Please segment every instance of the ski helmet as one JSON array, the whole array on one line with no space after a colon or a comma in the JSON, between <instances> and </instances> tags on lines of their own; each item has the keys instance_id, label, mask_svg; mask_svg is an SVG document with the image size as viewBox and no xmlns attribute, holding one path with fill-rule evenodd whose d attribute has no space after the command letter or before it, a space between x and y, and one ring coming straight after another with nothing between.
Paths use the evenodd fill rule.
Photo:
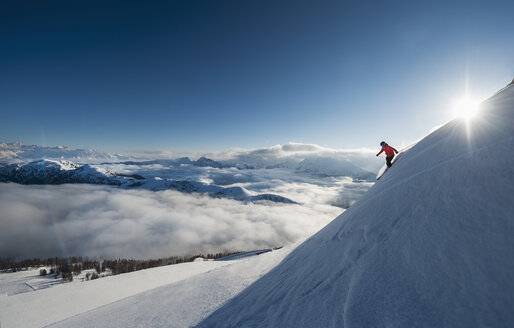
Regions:
<instances>
[{"instance_id":1,"label":"ski helmet","mask_svg":"<svg viewBox=\"0 0 514 328\"><path fill-rule=\"evenodd\" d=\"M380 141L380 146L385 146L386 144L385 140L384 142L383 140L381 143Z\"/></svg>"}]
</instances>

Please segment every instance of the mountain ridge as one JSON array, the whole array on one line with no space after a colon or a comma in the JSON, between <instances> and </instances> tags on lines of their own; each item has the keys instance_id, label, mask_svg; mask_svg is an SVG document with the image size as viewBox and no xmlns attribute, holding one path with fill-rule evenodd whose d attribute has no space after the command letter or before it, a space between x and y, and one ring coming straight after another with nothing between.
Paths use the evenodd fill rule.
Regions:
<instances>
[{"instance_id":1,"label":"mountain ridge","mask_svg":"<svg viewBox=\"0 0 514 328\"><path fill-rule=\"evenodd\" d=\"M165 166L172 166L189 165L199 167L223 169L228 168L236 168L242 170L283 168L323 176L350 176L357 179L372 180L373 174L370 172L378 168L372 157L358 150L351 157L352 151L339 151L326 149L315 145L289 143L279 147L271 147L237 153L221 153L222 159L214 159L204 154L194 161L188 155L171 159L171 153L166 153L165 159L161 157L155 158L142 157L138 155L124 155L116 153L110 153L89 149L74 149L64 146L51 147L34 145L24 145L19 142L6 143L0 142L0 162L5 165L18 163L23 164L43 159L59 161L66 160L82 164L102 164L149 165L157 164ZM144 156L157 155L162 153L150 151ZM217 157L221 154L210 154Z\"/></svg>"},{"instance_id":2,"label":"mountain ridge","mask_svg":"<svg viewBox=\"0 0 514 328\"><path fill-rule=\"evenodd\" d=\"M226 198L246 202L257 202L268 201L287 204L299 204L285 197L273 194L260 194L254 195L244 188L240 187L223 187L196 181L163 179L159 178L146 178L137 174L124 174L107 170L88 164L77 164L69 161L39 160L25 164L0 165L0 182L13 182L23 184L55 184L78 183L108 185L131 189L137 188L155 191L164 190L174 190L189 193L204 193L215 198Z\"/></svg>"}]
</instances>

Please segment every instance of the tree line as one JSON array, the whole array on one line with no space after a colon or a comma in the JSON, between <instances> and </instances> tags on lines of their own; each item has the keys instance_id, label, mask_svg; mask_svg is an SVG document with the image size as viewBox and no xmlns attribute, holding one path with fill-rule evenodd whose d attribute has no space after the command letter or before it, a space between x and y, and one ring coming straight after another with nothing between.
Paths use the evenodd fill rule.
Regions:
<instances>
[{"instance_id":1,"label":"tree line","mask_svg":"<svg viewBox=\"0 0 514 328\"><path fill-rule=\"evenodd\" d=\"M168 265L190 262L199 257L213 260L240 253L242 252L220 252L218 253L199 254L184 256L173 256L164 258L144 260L128 259L93 259L86 257L56 257L41 259L39 258L27 259L19 261L5 260L0 260L0 270L14 272L31 268L35 268L46 267L40 270L40 276L53 275L56 277L61 277L64 282L73 281L73 276L78 276L84 270L88 270L95 269L96 272L86 274L86 280L94 279L98 278L100 274L109 271L114 275ZM46 268L49 268L48 272Z\"/></svg>"}]
</instances>

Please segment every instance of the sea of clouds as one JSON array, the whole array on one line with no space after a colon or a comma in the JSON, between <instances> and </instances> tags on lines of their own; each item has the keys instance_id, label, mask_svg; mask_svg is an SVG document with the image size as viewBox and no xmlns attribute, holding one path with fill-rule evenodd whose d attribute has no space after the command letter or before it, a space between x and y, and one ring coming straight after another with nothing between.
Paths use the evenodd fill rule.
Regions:
<instances>
[{"instance_id":1,"label":"sea of clouds","mask_svg":"<svg viewBox=\"0 0 514 328\"><path fill-rule=\"evenodd\" d=\"M256 249L283 245L303 239L317 231L343 211L342 209L322 202L318 204L310 203L304 205L243 203L233 200L212 198L207 196L187 194L174 191L125 190L107 186L81 185L28 186L11 183L1 183L0 188L0 247L2 258L46 257L74 255L114 258L120 257L133 258L152 258L199 253ZM302 186L291 186L301 191Z\"/></svg>"},{"instance_id":2,"label":"sea of clouds","mask_svg":"<svg viewBox=\"0 0 514 328\"><path fill-rule=\"evenodd\" d=\"M256 165L260 168L242 170L232 167L218 168L190 166L168 166L165 161L141 165L117 161L117 156L89 150L85 152L66 148L60 153L58 147L53 147L44 158L65 159L67 155L95 163L103 168L120 173L139 174L143 176L195 181L227 187L240 186L255 194L270 193L288 198L300 204L287 204L268 202L249 203L228 199L213 198L203 194L191 194L174 191L130 190L109 186L78 184L52 185L21 185L13 183L0 183L0 258L20 259L38 257L69 256L85 256L109 258L151 258L228 251L240 251L280 246L300 241L308 237L326 225L362 196L372 185L373 181L357 181L349 177L303 172L293 168L306 159L322 167L325 162L327 172L337 171L338 163L350 162L368 170L373 170L383 164L368 150L333 150L307 144L288 144L253 150L233 150L222 153L202 154L216 160ZM16 161L24 161L23 153L34 155L36 147L15 144ZM4 144L4 148L10 151L9 144ZM114 161L104 161L114 156ZM279 164L277 168L268 168Z\"/></svg>"}]
</instances>

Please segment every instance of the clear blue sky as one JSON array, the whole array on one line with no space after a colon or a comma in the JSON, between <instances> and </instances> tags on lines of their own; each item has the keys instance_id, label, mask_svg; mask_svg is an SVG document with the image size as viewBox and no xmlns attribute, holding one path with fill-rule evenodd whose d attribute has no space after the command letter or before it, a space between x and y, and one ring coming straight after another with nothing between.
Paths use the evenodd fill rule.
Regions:
<instances>
[{"instance_id":1,"label":"clear blue sky","mask_svg":"<svg viewBox=\"0 0 514 328\"><path fill-rule=\"evenodd\" d=\"M244 0L222 1L212 0L156 1L25 1L13 0L0 3L0 141L20 141L26 144L62 145L110 150L133 149L165 149L173 151L215 151L235 147L250 148L293 142L313 143L336 148L376 147L383 138L394 145L420 138L432 127L450 120L450 104L468 89L476 98L485 98L508 83L514 76L514 1L404 1Z\"/></svg>"}]
</instances>

